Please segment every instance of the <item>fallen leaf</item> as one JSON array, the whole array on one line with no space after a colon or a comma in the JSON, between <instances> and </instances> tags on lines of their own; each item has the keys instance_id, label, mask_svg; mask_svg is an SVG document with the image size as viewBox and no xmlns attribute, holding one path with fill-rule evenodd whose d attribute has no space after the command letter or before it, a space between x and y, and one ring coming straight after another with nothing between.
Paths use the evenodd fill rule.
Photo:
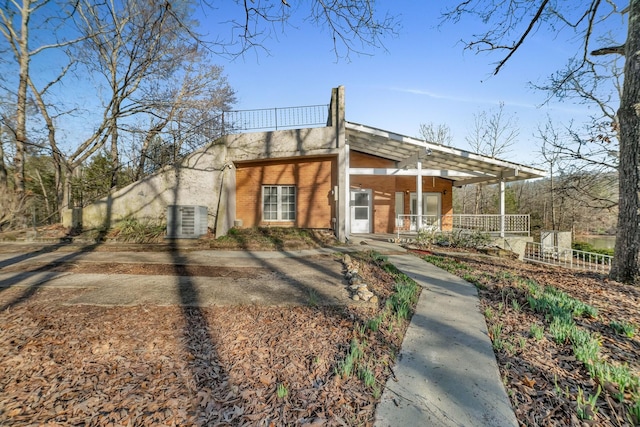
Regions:
<instances>
[{"instance_id":1,"label":"fallen leaf","mask_svg":"<svg viewBox=\"0 0 640 427\"><path fill-rule=\"evenodd\" d=\"M530 378L526 375L525 375L522 380L522 383L526 386L532 388L533 388L536 383L536 380L532 378Z\"/></svg>"}]
</instances>

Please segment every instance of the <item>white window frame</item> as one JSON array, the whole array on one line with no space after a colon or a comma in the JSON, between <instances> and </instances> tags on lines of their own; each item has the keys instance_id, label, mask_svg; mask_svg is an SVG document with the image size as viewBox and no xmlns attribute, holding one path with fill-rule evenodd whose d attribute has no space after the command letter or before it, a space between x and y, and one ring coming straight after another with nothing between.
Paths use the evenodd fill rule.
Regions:
<instances>
[{"instance_id":1,"label":"white window frame","mask_svg":"<svg viewBox=\"0 0 640 427\"><path fill-rule=\"evenodd\" d=\"M297 190L295 185L262 185L262 221L267 222L290 222L295 221L297 213ZM266 189L276 188L276 218L267 219L265 216L266 209L265 203ZM284 199L285 195L283 189L293 189L293 209L292 211L284 209L285 200ZM291 214L292 218L284 218L285 214ZM286 194L288 197L290 194Z\"/></svg>"}]
</instances>

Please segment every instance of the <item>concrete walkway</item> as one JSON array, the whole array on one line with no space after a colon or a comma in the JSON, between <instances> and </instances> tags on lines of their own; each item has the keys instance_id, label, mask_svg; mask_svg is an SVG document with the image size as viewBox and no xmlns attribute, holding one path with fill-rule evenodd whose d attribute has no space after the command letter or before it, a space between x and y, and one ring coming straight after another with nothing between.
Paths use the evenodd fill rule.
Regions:
<instances>
[{"instance_id":1,"label":"concrete walkway","mask_svg":"<svg viewBox=\"0 0 640 427\"><path fill-rule=\"evenodd\" d=\"M24 262L120 262L175 263L267 268L272 271L292 269L301 275L303 266L327 276L327 281L341 280L332 267L324 264L320 273L308 257L340 251L375 250L389 256L389 260L400 270L415 280L423 290L403 343L394 372L387 383L376 412L375 427L404 426L518 426L517 421L502 383L483 316L479 311L477 291L474 286L410 254L398 246L382 240L357 238L350 247L305 251L273 252L203 251L180 253L178 261L175 254L156 252L102 252L68 253L44 250L29 254L13 250L9 253L0 253L0 288L16 286L37 288L47 286L93 287L95 291L110 293L100 297L125 305L144 303L167 304L180 303L181 299L176 296L176 279L169 276L139 276L75 275L71 273L40 272L36 273L3 273L2 267ZM201 287L200 298L211 290L211 299L205 298L200 303L223 303L230 290L229 286L221 286L214 292L209 278L208 285L199 283L199 278L189 278L191 287ZM303 278L296 278L295 283L300 288L308 286ZM270 303L268 298L256 294L257 303ZM293 296L305 301L298 288ZM143 287L145 292L131 291ZM264 295L274 291L266 288ZM313 277L313 283L318 283L318 277Z\"/></svg>"},{"instance_id":2,"label":"concrete walkway","mask_svg":"<svg viewBox=\"0 0 640 427\"><path fill-rule=\"evenodd\" d=\"M479 312L477 291L473 285L411 255L395 255L389 257L390 262L417 282L423 289L415 313L405 336L393 376L388 381L377 409L375 427L397 426L517 426L518 423L501 380L483 315Z\"/></svg>"}]
</instances>

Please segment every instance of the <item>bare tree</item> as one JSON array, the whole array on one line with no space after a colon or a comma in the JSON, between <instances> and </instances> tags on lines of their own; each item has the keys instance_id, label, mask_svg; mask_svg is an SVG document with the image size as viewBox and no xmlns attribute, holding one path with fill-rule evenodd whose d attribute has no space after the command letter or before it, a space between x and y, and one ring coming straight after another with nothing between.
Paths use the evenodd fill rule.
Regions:
<instances>
[{"instance_id":1,"label":"bare tree","mask_svg":"<svg viewBox=\"0 0 640 427\"><path fill-rule=\"evenodd\" d=\"M9 118L3 112L0 116L0 209L0 230L11 221L14 213L13 204L13 193L9 189L8 171L5 160L5 146L13 145L15 136L12 132L13 126L8 125Z\"/></svg>"},{"instance_id":2,"label":"bare tree","mask_svg":"<svg viewBox=\"0 0 640 427\"><path fill-rule=\"evenodd\" d=\"M502 101L496 110L482 111L474 115L474 121L469 134L466 139L472 150L480 154L495 158L509 152L516 140L519 134L517 119L514 115L509 115L504 112L504 104Z\"/></svg>"},{"instance_id":3,"label":"bare tree","mask_svg":"<svg viewBox=\"0 0 640 427\"><path fill-rule=\"evenodd\" d=\"M545 181L548 185L545 197L548 201L547 205L550 215L550 221L552 229L559 229L563 227L569 227L573 229L573 222L569 222L567 213L571 212L571 220L583 221L577 211L588 212L593 217L597 216L594 212L614 211L617 205L617 193L616 189L617 177L615 167L601 161L599 156L592 149L586 152L581 149L588 145L571 126L559 127L550 118L543 126L539 126L536 137L541 141L540 154L549 173L549 178Z\"/></svg>"},{"instance_id":4,"label":"bare tree","mask_svg":"<svg viewBox=\"0 0 640 427\"><path fill-rule=\"evenodd\" d=\"M237 15L228 22L231 27L231 34L230 38L219 37L212 44L212 49L217 53L228 55L241 55L251 49L261 49L268 50L265 42L279 31L284 31L292 18L298 17L328 32L329 36L333 43L333 50L337 58L348 58L353 53L357 54L368 53L373 49L384 48L383 41L385 37L396 34L399 24L398 18L386 12L380 13L375 1L367 0L338 0L330 2L316 0L303 4L296 4L282 0L253 0L249 1L236 1ZM207 0L202 3L215 15L215 1Z\"/></svg>"},{"instance_id":5,"label":"bare tree","mask_svg":"<svg viewBox=\"0 0 640 427\"><path fill-rule=\"evenodd\" d=\"M541 28L546 25L551 32L558 32L557 26L570 29L581 38L582 42L576 54L571 57L566 68L553 83L554 90L562 95L562 88L566 88L575 76L602 78L592 73L596 58L606 55L615 55L614 58L624 57L624 79L620 101L616 116L620 139L620 151L618 167L619 185L619 203L617 232L614 262L610 275L614 279L630 283L640 280L640 222L638 217L640 206L640 172L637 167L640 157L640 117L637 113L637 100L640 95L640 6L640 0L631 0L619 8L617 1L590 0L579 7L569 2L553 2L546 0L535 2L520 0L499 1L485 0L463 1L443 16L455 22L467 15L475 16L489 24L489 29L466 43L466 48L477 52L488 51L501 51L505 54L495 67L495 75L536 34L548 32ZM604 36L607 28L622 28L620 22L627 25L626 40L614 40L626 35L616 34ZM614 19L613 27L606 25Z\"/></svg>"},{"instance_id":6,"label":"bare tree","mask_svg":"<svg viewBox=\"0 0 640 427\"><path fill-rule=\"evenodd\" d=\"M380 13L369 0L325 2L315 1L303 6L276 0L262 0L234 2L236 14L225 21L219 36L212 41L194 31L193 10L196 5L202 10L215 13L216 2L181 2L137 0L94 2L82 0L16 0L5 3L0 10L0 62L9 70L0 81L1 94L15 98L15 111L3 117L3 123L13 136L2 148L5 156L10 152L13 161L0 172L13 174L0 181L13 184L18 200L24 201L26 147L37 139L46 145L55 166L56 198L49 197L62 211L71 197L70 183L75 170L108 143L112 164L112 184L116 186L121 161L122 137L143 130L143 141L155 140L155 134L164 133L178 149L184 139L180 132L195 127L198 119L212 123L218 109L233 102L233 95L229 87L215 86L219 95L226 91L225 102L203 86L216 83L220 71L214 67L205 72L210 59L203 52L225 55L240 55L250 49L267 49L266 40L280 28L285 31L291 18L303 15L316 25L328 29L337 57L347 57L353 52L366 53L372 48L383 47L381 39L395 32L398 22L395 17ZM76 110L73 100L62 97L58 83L69 79L71 74L83 84L96 83L96 93L102 95L102 112L92 111L91 117L99 116L87 137L66 141L64 150L60 149L58 129L62 116ZM58 75L47 82L33 72L32 61L46 50L60 68ZM37 106L37 110L28 112L29 102ZM149 124L142 130L138 126L142 121Z\"/></svg>"},{"instance_id":7,"label":"bare tree","mask_svg":"<svg viewBox=\"0 0 640 427\"><path fill-rule=\"evenodd\" d=\"M622 92L622 73L618 61L610 63L590 63L588 67L573 73L566 70L560 71L553 76L548 85L536 86L560 97L568 97L597 106L600 114L592 116L592 123L586 123L583 128L576 128L573 122L562 125L554 124L550 117L543 131L539 129L539 137L543 143L541 152L547 165L551 166L551 160L561 167L565 177L558 191L565 195L569 194L584 208L604 209L611 212L617 208L617 192L602 192L601 187L613 188L618 186L617 177L619 140L616 112L612 105L616 99L620 99ZM607 86L608 90L602 87Z\"/></svg>"},{"instance_id":8,"label":"bare tree","mask_svg":"<svg viewBox=\"0 0 640 427\"><path fill-rule=\"evenodd\" d=\"M9 187L8 172L5 160L5 146L14 145L15 143L15 136L12 131L15 127L10 124L10 119L7 113L11 114L7 107L10 103L2 100L2 110L0 110L0 194L7 194Z\"/></svg>"},{"instance_id":9,"label":"bare tree","mask_svg":"<svg viewBox=\"0 0 640 427\"><path fill-rule=\"evenodd\" d=\"M112 187L116 186L120 161L118 142L120 121L144 110L146 106L142 105L136 97L142 86L150 82L172 76L182 62L180 58L183 53L196 48L193 44L186 43L189 37L183 27L190 24L185 19L186 8L184 3L177 11L169 2L159 7L155 1L141 0L121 3L106 2L102 3L84 2L77 10L82 19L81 27L86 39L79 54L89 70L105 79L99 84L107 88L104 100L103 126L110 142L110 151L112 166Z\"/></svg>"},{"instance_id":10,"label":"bare tree","mask_svg":"<svg viewBox=\"0 0 640 427\"><path fill-rule=\"evenodd\" d=\"M28 78L28 83L40 114L45 123L48 143L54 169L54 175L55 205L58 212L58 216L62 218L62 211L65 207L64 200L64 192L63 183L64 171L69 169L68 162L64 155L58 147L56 136L56 127L54 123L54 117L51 116L48 106L44 101L44 97L48 89L65 75L70 67L65 67L61 72L57 79L45 86L41 91L37 89L31 77ZM46 197L46 192L42 195Z\"/></svg>"},{"instance_id":11,"label":"bare tree","mask_svg":"<svg viewBox=\"0 0 640 427\"><path fill-rule=\"evenodd\" d=\"M474 115L474 121L472 126L466 139L472 151L494 158L498 157L508 152L510 148L515 142L519 134L516 117L512 115L507 115L504 111L504 103L501 102L496 110L488 111L482 111ZM483 186L476 185L474 209L474 213L478 214L485 211L486 200L483 196Z\"/></svg>"},{"instance_id":12,"label":"bare tree","mask_svg":"<svg viewBox=\"0 0 640 427\"><path fill-rule=\"evenodd\" d=\"M205 103L202 95L206 90L205 84L213 84L220 73L214 67L207 73L202 66L202 45L219 53L241 53L250 48L264 47L263 40L272 30L275 23L286 23L291 16L291 8L284 2L260 0L253 2L242 2L242 19L232 19L227 23L236 31L237 39L217 39L213 42L204 42L202 37L191 30L194 26L190 19L190 3L186 2L178 4L166 2L159 8L156 1L149 0L131 0L122 4L113 2L99 3L86 2L78 8L86 39L81 55L92 72L103 75L108 95L103 101L105 108L101 130L104 134L95 134L70 157L74 164L87 158L109 140L113 171L112 185L116 187L119 165L119 136L122 129L128 127L126 120L142 113L153 117L142 146L144 151L165 127L173 124L182 127L189 114L193 119L194 105L199 104L199 110L222 111L213 107L221 95L211 98ZM378 21L372 3L368 1L327 3L313 1L309 17L319 25L329 28L334 37L334 46L337 54L340 45L346 49L346 57L351 52L361 52L356 43L360 43L363 48L380 46L381 37L393 29L394 20L387 16ZM181 88L166 88L162 86L179 70L184 73ZM226 91L226 106L232 101L229 90L217 85L216 90L219 94ZM163 99L148 95L154 92L162 94ZM214 3L204 3L204 7L213 7ZM138 170L144 170L144 165L139 165Z\"/></svg>"},{"instance_id":13,"label":"bare tree","mask_svg":"<svg viewBox=\"0 0 640 427\"><path fill-rule=\"evenodd\" d=\"M184 151L192 151L196 146L183 147L185 139L194 139L193 133L199 130L188 132L199 127L216 128L217 132L221 132L222 125L220 118L222 112L229 109L235 101L235 93L224 76L222 67L208 65L200 53L193 52L194 56L184 71L182 80L178 85L170 84L151 88L144 96L150 108L147 113L149 117L149 124L145 129L138 126L131 131L143 133L142 143L138 150L139 154L134 179L139 179L144 174L147 159L153 159L152 143L164 134L171 143L163 143L171 146L172 155L168 161L175 162ZM209 141L217 137L220 133L207 133L204 140ZM156 163L155 168L168 164Z\"/></svg>"},{"instance_id":14,"label":"bare tree","mask_svg":"<svg viewBox=\"0 0 640 427\"><path fill-rule=\"evenodd\" d=\"M419 133L420 137L426 141L449 146L451 145L453 138L451 130L449 126L445 124L439 124L437 125L431 122L427 123L420 124Z\"/></svg>"},{"instance_id":15,"label":"bare tree","mask_svg":"<svg viewBox=\"0 0 640 427\"><path fill-rule=\"evenodd\" d=\"M23 0L7 3L7 8L0 8L0 32L8 50L12 53L18 69L18 77L16 95L16 102L15 127L13 131L15 138L15 155L13 161L13 176L15 195L19 203L23 203L25 195L25 172L24 168L26 152L26 147L28 143L27 126L28 89L30 76L30 65L33 58L43 52L67 47L78 41L78 39L64 40L53 39L34 47L30 46L34 38L31 33L34 29L32 23L37 22L40 30L51 31L59 25L64 18L67 11L59 5L50 5L50 0ZM32 20L37 13L46 8L50 14L47 20Z\"/></svg>"},{"instance_id":16,"label":"bare tree","mask_svg":"<svg viewBox=\"0 0 640 427\"><path fill-rule=\"evenodd\" d=\"M559 224L556 217L557 192L555 178L559 168L561 168L560 161L559 147L562 143L560 141L561 137L554 126L550 117L544 127L538 127L538 136L542 143L540 151L545 164L548 166L549 174L549 186L548 197L550 206L551 220L551 227L554 231L559 229Z\"/></svg>"}]
</instances>

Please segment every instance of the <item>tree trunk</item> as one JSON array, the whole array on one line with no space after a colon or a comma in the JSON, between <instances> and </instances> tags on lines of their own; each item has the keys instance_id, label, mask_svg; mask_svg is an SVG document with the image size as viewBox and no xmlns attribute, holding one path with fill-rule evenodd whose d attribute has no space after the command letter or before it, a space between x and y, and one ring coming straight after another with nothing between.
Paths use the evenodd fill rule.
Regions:
<instances>
[{"instance_id":1,"label":"tree trunk","mask_svg":"<svg viewBox=\"0 0 640 427\"><path fill-rule=\"evenodd\" d=\"M552 230L558 230L558 225L556 219L555 193L555 189L553 171L553 166L551 166L550 171L550 195L549 193L550 199L551 218Z\"/></svg>"},{"instance_id":2,"label":"tree trunk","mask_svg":"<svg viewBox=\"0 0 640 427\"><path fill-rule=\"evenodd\" d=\"M640 206L638 194L640 179L639 180L640 108L638 102L640 98L640 0L632 0L629 5L628 28L628 34L625 46L624 84L620 107L617 114L620 126L619 171L619 198L618 221L614 258L610 278L627 283L636 282L639 278L639 268L640 232L638 210Z\"/></svg>"},{"instance_id":3,"label":"tree trunk","mask_svg":"<svg viewBox=\"0 0 640 427\"><path fill-rule=\"evenodd\" d=\"M72 209L76 207L75 203L71 203L72 197L72 183L73 173L76 168L70 167L65 170L64 176L64 180L62 190L62 194L63 204L65 208Z\"/></svg>"},{"instance_id":4,"label":"tree trunk","mask_svg":"<svg viewBox=\"0 0 640 427\"><path fill-rule=\"evenodd\" d=\"M51 212L49 197L48 198L47 190L41 175L38 169L36 167L35 171L36 177L41 189L43 196L46 214L47 216L47 221L50 220Z\"/></svg>"},{"instance_id":5,"label":"tree trunk","mask_svg":"<svg viewBox=\"0 0 640 427\"><path fill-rule=\"evenodd\" d=\"M14 159L14 185L17 201L20 206L23 205L25 194L25 162L26 130L27 89L29 70L28 29L28 25L31 9L29 0L25 0L22 9L20 37L18 41L19 57L19 83L17 95L16 139L16 149ZM25 218L21 218L19 222L26 222Z\"/></svg>"},{"instance_id":6,"label":"tree trunk","mask_svg":"<svg viewBox=\"0 0 640 427\"><path fill-rule=\"evenodd\" d=\"M163 120L151 128L147 133L140 152L140 159L135 175L134 180L136 181L142 178L144 171L146 159L148 154L148 150L151 143L161 130L165 127L169 120Z\"/></svg>"},{"instance_id":7,"label":"tree trunk","mask_svg":"<svg viewBox=\"0 0 640 427\"><path fill-rule=\"evenodd\" d=\"M2 142L0 140L0 194L6 194L8 190L8 178L6 166L4 160L4 150Z\"/></svg>"},{"instance_id":8,"label":"tree trunk","mask_svg":"<svg viewBox=\"0 0 640 427\"><path fill-rule=\"evenodd\" d=\"M475 201L474 208L474 215L478 215L482 213L482 208L481 204L482 198L482 186L478 185L476 185Z\"/></svg>"},{"instance_id":9,"label":"tree trunk","mask_svg":"<svg viewBox=\"0 0 640 427\"><path fill-rule=\"evenodd\" d=\"M53 120L48 113L47 107L42 97L42 94L38 92L32 80L29 80L29 84L42 117L46 123L48 140L52 155L54 170L54 176L55 194L54 207L58 216L57 220L61 220L63 211L68 206L64 203L63 176L63 165L65 161L64 157L57 146L55 130L56 130Z\"/></svg>"},{"instance_id":10,"label":"tree trunk","mask_svg":"<svg viewBox=\"0 0 640 427\"><path fill-rule=\"evenodd\" d=\"M118 183L118 175L120 167L119 161L118 146L118 135L117 122L115 118L113 121L113 126L111 130L111 148L110 152L111 156L111 179L110 188L113 189L117 187Z\"/></svg>"}]
</instances>

